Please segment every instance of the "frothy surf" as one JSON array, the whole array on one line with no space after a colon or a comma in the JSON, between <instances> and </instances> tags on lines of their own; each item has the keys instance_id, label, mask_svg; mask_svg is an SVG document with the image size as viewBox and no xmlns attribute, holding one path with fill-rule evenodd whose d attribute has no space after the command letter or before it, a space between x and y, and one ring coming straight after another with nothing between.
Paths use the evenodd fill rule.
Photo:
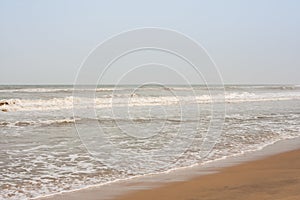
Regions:
<instances>
[{"instance_id":1,"label":"frothy surf","mask_svg":"<svg viewBox=\"0 0 300 200\"><path fill-rule=\"evenodd\" d=\"M224 97L218 93L219 87L215 88L215 99L211 97L204 87L193 87L195 95L191 95L191 89L186 87L169 87L169 89L152 87L140 89L132 95L132 88L121 87L116 91L112 87L97 88L95 99L71 96L73 88L64 87L52 88L47 87L29 88L25 86L20 86L13 88L1 87L0 92L0 143L1 147L0 152L0 199L27 199L60 192L79 189L87 187L154 173L162 173L180 168L211 162L219 159L223 159L249 151L256 151L277 141L299 137L300 129L300 95L299 86L225 86L226 92ZM112 144L118 145L121 152L114 152L128 159L124 164L125 168L115 168L91 155L86 149L79 137L75 125L79 123L82 131L97 145L97 137L98 132L94 125L100 126ZM203 159L199 153L202 149L201 144L211 120L210 104L225 102L227 112L225 117L223 131L212 151ZM192 134L196 135L191 145L178 158L176 162L162 152L158 157L151 157L152 153L158 151L171 140L176 141L179 148ZM138 132L157 132L157 135L144 139L135 138L123 133L121 128ZM193 109L195 104L200 107L200 115L193 115ZM96 108L92 116L86 113L89 107ZM155 168L156 163L170 167L162 168ZM73 108L74 104L79 111L74 117ZM172 96L169 91L176 91L177 96ZM131 162L136 159L143 162ZM189 113L184 118L182 113ZM116 108L117 114L112 112Z\"/></svg>"},{"instance_id":2,"label":"frothy surf","mask_svg":"<svg viewBox=\"0 0 300 200\"><path fill-rule=\"evenodd\" d=\"M49 110L72 109L74 104L77 106L81 106L87 108L91 107L100 108L109 108L113 106L145 106L166 105L191 103L191 102L200 104L215 103L221 102L232 103L254 102L267 101L277 101L296 100L300 100L300 92L276 93L266 93L258 94L247 92L227 92L224 96L220 95L212 96L208 95L192 96L166 96L152 97L132 96L131 94L119 95L105 95L105 97L99 98L90 99L86 98L82 98L70 96L62 98L42 99L0 99L0 109L4 112L22 111L45 110Z\"/></svg>"}]
</instances>

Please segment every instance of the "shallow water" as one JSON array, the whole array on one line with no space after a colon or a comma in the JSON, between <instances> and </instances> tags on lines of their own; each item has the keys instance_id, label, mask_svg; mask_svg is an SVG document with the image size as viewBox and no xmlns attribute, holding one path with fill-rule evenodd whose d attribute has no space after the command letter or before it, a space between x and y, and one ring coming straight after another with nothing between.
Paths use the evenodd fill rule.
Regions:
<instances>
[{"instance_id":1,"label":"shallow water","mask_svg":"<svg viewBox=\"0 0 300 200\"><path fill-rule=\"evenodd\" d=\"M217 159L246 151L259 149L263 146L281 140L300 136L300 86L271 86L225 86L225 96L222 95L222 87L210 88L209 92L206 87L200 86L187 87L181 86L173 86L165 87L151 86L143 87L133 90L133 86L125 86L117 88L109 87L98 87L95 91L95 98L91 99L84 95L73 96L73 88L69 86L0 86L0 187L1 191L0 199L25 199L63 191L81 188L87 186L150 173L154 173ZM208 138L207 129L215 130L209 124L214 118L211 106L215 106L217 116L225 115L222 134L218 137L211 137L212 142L216 144L207 156L203 157L203 141ZM83 88L82 93L87 92L89 88ZM226 115L222 110L226 105ZM212 92L215 98L210 97Z\"/></svg>"}]
</instances>

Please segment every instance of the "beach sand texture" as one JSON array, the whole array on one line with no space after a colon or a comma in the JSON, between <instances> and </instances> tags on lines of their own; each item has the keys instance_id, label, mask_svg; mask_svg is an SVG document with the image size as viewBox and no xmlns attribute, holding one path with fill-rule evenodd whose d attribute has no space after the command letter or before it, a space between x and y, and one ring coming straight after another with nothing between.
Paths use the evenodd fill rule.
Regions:
<instances>
[{"instance_id":1,"label":"beach sand texture","mask_svg":"<svg viewBox=\"0 0 300 200\"><path fill-rule=\"evenodd\" d=\"M124 195L118 198L118 200L151 200L155 199L164 200L222 200L226 199L235 200L254 200L269 199L296 200L300 200L300 150L293 151L272 156L264 159L245 163L235 166L223 169L218 173L199 177L192 180L168 184L162 187L148 190L142 190Z\"/></svg>"}]
</instances>

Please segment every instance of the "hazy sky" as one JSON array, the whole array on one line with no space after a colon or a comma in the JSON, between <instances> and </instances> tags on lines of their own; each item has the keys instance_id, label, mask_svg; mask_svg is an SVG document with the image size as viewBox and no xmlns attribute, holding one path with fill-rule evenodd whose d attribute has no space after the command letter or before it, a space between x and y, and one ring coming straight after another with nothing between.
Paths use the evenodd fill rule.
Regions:
<instances>
[{"instance_id":1,"label":"hazy sky","mask_svg":"<svg viewBox=\"0 0 300 200\"><path fill-rule=\"evenodd\" d=\"M96 45L109 37L122 31L142 27L159 27L177 30L193 38L204 46L217 64L219 68L225 83L257 84L262 83L279 83L300 84L300 1L285 0L279 1L249 0L213 1L209 0L201 1L196 0L192 1L156 0L148 1L92 1L58 0L30 1L0 0L0 67L1 73L0 84L73 84L77 70L81 62Z\"/></svg>"}]
</instances>

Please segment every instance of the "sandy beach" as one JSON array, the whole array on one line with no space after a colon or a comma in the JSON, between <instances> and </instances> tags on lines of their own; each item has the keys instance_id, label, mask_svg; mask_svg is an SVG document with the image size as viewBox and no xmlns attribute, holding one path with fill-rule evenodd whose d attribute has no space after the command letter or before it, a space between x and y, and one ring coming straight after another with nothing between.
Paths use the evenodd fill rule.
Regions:
<instances>
[{"instance_id":1,"label":"sandy beach","mask_svg":"<svg viewBox=\"0 0 300 200\"><path fill-rule=\"evenodd\" d=\"M83 199L90 200L108 200L112 199L119 200L137 200L160 199L164 200L168 199L183 200L239 199L289 199L300 199L300 151L299 146L300 142L300 138L277 142L259 151L245 153L241 156L232 157L227 159L214 162L201 166L176 170L170 173L141 177L117 182L105 185L92 187L75 191L52 195L42 198L37 198L40 200L53 200L62 199L79 200Z\"/></svg>"},{"instance_id":2,"label":"sandy beach","mask_svg":"<svg viewBox=\"0 0 300 200\"><path fill-rule=\"evenodd\" d=\"M219 173L202 176L191 180L168 184L162 187L146 190L142 190L130 193L117 198L119 200L148 200L152 199L169 200L197 200L238 199L238 200L245 199L253 200L262 199L273 199L296 200L300 199L300 149L288 152L279 154L263 159L245 163L235 166L222 169Z\"/></svg>"},{"instance_id":3,"label":"sandy beach","mask_svg":"<svg viewBox=\"0 0 300 200\"><path fill-rule=\"evenodd\" d=\"M300 200L300 0L274 1L143 1L72 1L0 0L0 69L1 73L0 84L0 200L246 200Z\"/></svg>"}]
</instances>

